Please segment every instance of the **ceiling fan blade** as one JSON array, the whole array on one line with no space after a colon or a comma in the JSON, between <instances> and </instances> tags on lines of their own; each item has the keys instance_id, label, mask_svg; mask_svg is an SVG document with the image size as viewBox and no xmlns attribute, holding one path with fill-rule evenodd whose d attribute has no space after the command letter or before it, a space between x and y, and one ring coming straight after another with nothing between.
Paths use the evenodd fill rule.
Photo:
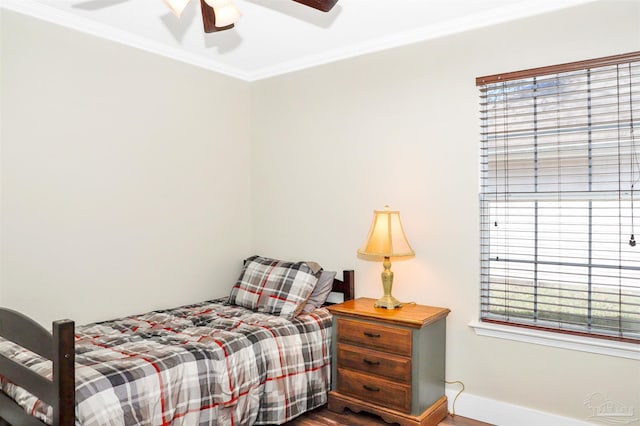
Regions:
<instances>
[{"instance_id":1,"label":"ceiling fan blade","mask_svg":"<svg viewBox=\"0 0 640 426\"><path fill-rule=\"evenodd\" d=\"M330 11L337 2L339 0L294 0L294 1L305 5L321 11L326 12Z\"/></svg>"},{"instance_id":2,"label":"ceiling fan blade","mask_svg":"<svg viewBox=\"0 0 640 426\"><path fill-rule=\"evenodd\" d=\"M226 30L234 27L234 23L229 25L221 27L217 27L215 24L216 19L214 9L204 2L206 0L200 0L201 7L202 13L203 25L205 33L209 33L213 32Z\"/></svg>"}]
</instances>

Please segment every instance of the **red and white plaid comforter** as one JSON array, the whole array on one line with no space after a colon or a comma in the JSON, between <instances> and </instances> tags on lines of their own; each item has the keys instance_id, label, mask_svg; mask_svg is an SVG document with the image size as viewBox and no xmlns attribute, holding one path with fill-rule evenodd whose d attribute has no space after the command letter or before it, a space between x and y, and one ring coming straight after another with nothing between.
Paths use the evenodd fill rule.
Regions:
<instances>
[{"instance_id":1,"label":"red and white plaid comforter","mask_svg":"<svg viewBox=\"0 0 640 426\"><path fill-rule=\"evenodd\" d=\"M76 327L76 424L85 426L100 425L239 425L282 423L326 402L330 378L331 315L323 308L290 320L225 304L221 299L213 301L106 322ZM3 380L2 388L27 411L51 424L51 409L24 390ZM50 378L51 363L2 339L0 343L0 352Z\"/></svg>"}]
</instances>

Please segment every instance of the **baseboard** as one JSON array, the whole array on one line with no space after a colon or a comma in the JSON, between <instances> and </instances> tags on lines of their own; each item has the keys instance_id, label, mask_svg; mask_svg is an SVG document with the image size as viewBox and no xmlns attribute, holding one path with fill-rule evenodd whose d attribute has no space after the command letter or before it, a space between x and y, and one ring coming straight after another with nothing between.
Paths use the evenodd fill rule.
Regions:
<instances>
[{"instance_id":1,"label":"baseboard","mask_svg":"<svg viewBox=\"0 0 640 426\"><path fill-rule=\"evenodd\" d=\"M594 425L584 420L578 420L528 408L470 394L463 392L458 398L455 405L455 414L500 426L538 426L542 425L565 426L579 426ZM447 389L446 394L449 404L449 411L451 412L454 399L457 393L457 389ZM588 412L584 415L588 416Z\"/></svg>"}]
</instances>

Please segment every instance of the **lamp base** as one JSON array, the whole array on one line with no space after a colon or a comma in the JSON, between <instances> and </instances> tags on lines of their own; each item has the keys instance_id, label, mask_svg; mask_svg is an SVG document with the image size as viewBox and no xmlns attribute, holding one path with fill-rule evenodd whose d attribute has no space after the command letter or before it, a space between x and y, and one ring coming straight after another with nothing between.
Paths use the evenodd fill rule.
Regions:
<instances>
[{"instance_id":1,"label":"lamp base","mask_svg":"<svg viewBox=\"0 0 640 426\"><path fill-rule=\"evenodd\" d=\"M379 299L374 303L374 307L378 308L395 309L400 307L401 306L401 302L391 295L385 295Z\"/></svg>"}]
</instances>

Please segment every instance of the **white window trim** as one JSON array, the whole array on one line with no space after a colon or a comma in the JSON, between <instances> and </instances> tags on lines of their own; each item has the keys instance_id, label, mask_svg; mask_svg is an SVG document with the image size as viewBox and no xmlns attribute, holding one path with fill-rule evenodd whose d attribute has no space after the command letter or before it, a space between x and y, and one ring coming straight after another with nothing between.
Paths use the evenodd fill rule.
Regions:
<instances>
[{"instance_id":1,"label":"white window trim","mask_svg":"<svg viewBox=\"0 0 640 426\"><path fill-rule=\"evenodd\" d=\"M565 349L612 356L637 360L640 360L640 344L631 343L558 333L512 326L483 322L475 320L469 323L477 335L504 339Z\"/></svg>"}]
</instances>

